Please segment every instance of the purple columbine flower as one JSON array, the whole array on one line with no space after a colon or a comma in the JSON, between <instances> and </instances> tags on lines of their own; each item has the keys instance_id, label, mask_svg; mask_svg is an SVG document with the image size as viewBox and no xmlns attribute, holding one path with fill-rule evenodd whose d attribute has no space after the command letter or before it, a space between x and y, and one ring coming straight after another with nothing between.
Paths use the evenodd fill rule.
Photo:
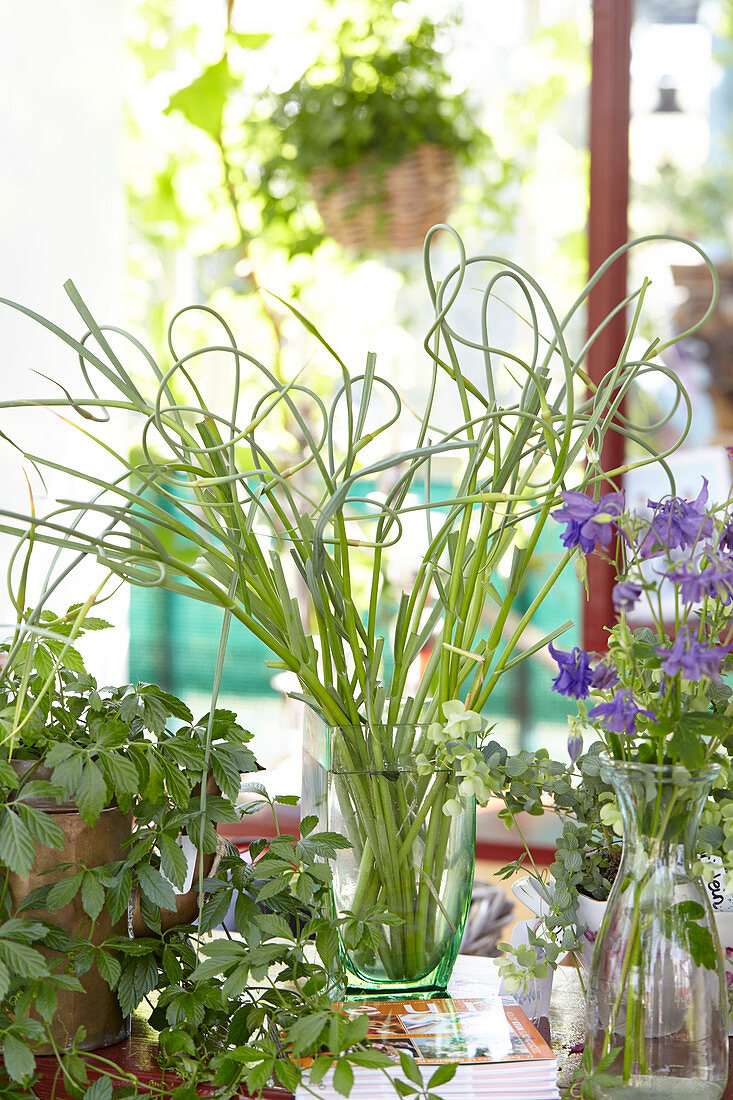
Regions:
<instances>
[{"instance_id":1,"label":"purple columbine flower","mask_svg":"<svg viewBox=\"0 0 733 1100\"><path fill-rule=\"evenodd\" d=\"M582 736L577 735L568 737L567 746L568 755L572 764L575 764L581 754L583 746L583 740Z\"/></svg>"},{"instance_id":2,"label":"purple columbine flower","mask_svg":"<svg viewBox=\"0 0 733 1100\"><path fill-rule=\"evenodd\" d=\"M728 604L733 598L733 561L717 561L696 573L694 562L686 562L681 568L662 574L678 586L683 600L688 604L697 603L706 596L716 596Z\"/></svg>"},{"instance_id":3,"label":"purple columbine flower","mask_svg":"<svg viewBox=\"0 0 733 1100\"><path fill-rule=\"evenodd\" d=\"M640 597L642 591L642 587L634 582L626 581L622 581L615 584L612 591L612 598L615 610L618 612L631 610Z\"/></svg>"},{"instance_id":4,"label":"purple columbine flower","mask_svg":"<svg viewBox=\"0 0 733 1100\"><path fill-rule=\"evenodd\" d=\"M598 518L599 516L616 517L621 513L624 507L624 494L619 492L605 494L595 501L585 494L575 491L565 491L561 493L564 506L550 514L554 520L567 526L561 540L563 545L568 548L579 546L584 553L592 553L597 542L606 548L612 539L612 518Z\"/></svg>"},{"instance_id":5,"label":"purple columbine flower","mask_svg":"<svg viewBox=\"0 0 733 1100\"><path fill-rule=\"evenodd\" d=\"M555 649L550 642L548 646L551 655L558 664L559 668L558 676L552 681L552 689L562 695L573 698L584 698L588 696L593 674L590 665L590 654L578 647L574 648L571 653Z\"/></svg>"},{"instance_id":6,"label":"purple columbine flower","mask_svg":"<svg viewBox=\"0 0 733 1100\"><path fill-rule=\"evenodd\" d=\"M618 683L618 674L615 668L611 665L602 660L593 670L592 682L591 686L596 689L601 690L607 690L615 687Z\"/></svg>"},{"instance_id":7,"label":"purple columbine flower","mask_svg":"<svg viewBox=\"0 0 733 1100\"><path fill-rule=\"evenodd\" d=\"M693 681L698 681L705 677L716 681L720 680L720 665L730 651L730 646L705 647L695 635L686 628L679 632L671 647L661 646L655 647L655 651L662 659L661 669L667 676L672 677L681 672L684 678Z\"/></svg>"},{"instance_id":8,"label":"purple columbine flower","mask_svg":"<svg viewBox=\"0 0 733 1100\"><path fill-rule=\"evenodd\" d=\"M733 553L733 520L729 520L722 530L718 544L718 548L725 553Z\"/></svg>"},{"instance_id":9,"label":"purple columbine flower","mask_svg":"<svg viewBox=\"0 0 733 1100\"><path fill-rule=\"evenodd\" d=\"M644 557L654 556L662 551L653 549L658 544L663 550L684 549L695 546L701 538L710 536L713 531L713 520L705 511L708 495L708 480L703 477L703 488L695 501L691 502L679 497L670 497L657 502L647 500L648 507L654 509L655 513L650 525L645 531L639 553Z\"/></svg>"},{"instance_id":10,"label":"purple columbine flower","mask_svg":"<svg viewBox=\"0 0 733 1100\"><path fill-rule=\"evenodd\" d=\"M634 736L636 732L636 718L640 713L656 722L654 714L648 710L638 707L634 701L632 692L628 689L616 691L610 702L599 704L588 713L590 718L599 718L608 731L619 733L624 733L628 736Z\"/></svg>"}]
</instances>

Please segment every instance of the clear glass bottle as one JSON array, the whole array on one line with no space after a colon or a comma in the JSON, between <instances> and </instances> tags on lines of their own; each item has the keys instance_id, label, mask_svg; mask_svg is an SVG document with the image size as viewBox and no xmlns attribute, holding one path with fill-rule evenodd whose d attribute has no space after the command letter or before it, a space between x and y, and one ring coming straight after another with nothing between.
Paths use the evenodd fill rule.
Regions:
<instances>
[{"instance_id":1,"label":"clear glass bottle","mask_svg":"<svg viewBox=\"0 0 733 1100\"><path fill-rule=\"evenodd\" d=\"M594 1096L601 1099L662 1097L671 1100L694 1097L719 1100L725 1090L728 1072L727 1005L723 963L707 889L690 868L697 858L696 844L700 813L719 768L714 764L692 775L684 768L608 760L605 774L616 792L624 828L623 856L597 939L589 977L587 1007L587 1048L594 1074L590 1081Z\"/></svg>"}]
</instances>

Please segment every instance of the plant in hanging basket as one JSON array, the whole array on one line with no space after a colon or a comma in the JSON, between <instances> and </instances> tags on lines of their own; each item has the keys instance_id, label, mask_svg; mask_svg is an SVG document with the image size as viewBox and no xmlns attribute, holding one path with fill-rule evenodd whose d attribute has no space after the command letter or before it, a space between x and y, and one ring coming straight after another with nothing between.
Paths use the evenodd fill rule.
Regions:
<instances>
[{"instance_id":1,"label":"plant in hanging basket","mask_svg":"<svg viewBox=\"0 0 733 1100\"><path fill-rule=\"evenodd\" d=\"M362 27L348 21L338 31L333 48L315 63L288 89L273 98L268 118L278 131L281 145L278 154L263 164L263 189L269 193L297 184L311 188L327 234L346 248L358 250L420 250L429 227L447 220L458 195L458 163L476 163L489 153L490 141L474 122L465 94L453 92L443 53L438 48L439 27L425 17L418 25L382 18Z\"/></svg>"}]
</instances>

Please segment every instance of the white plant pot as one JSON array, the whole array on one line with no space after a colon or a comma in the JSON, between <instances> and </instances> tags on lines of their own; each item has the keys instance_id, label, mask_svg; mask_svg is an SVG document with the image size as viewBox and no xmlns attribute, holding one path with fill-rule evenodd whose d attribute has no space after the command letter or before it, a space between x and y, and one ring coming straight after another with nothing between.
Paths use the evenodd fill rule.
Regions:
<instances>
[{"instance_id":1,"label":"white plant pot","mask_svg":"<svg viewBox=\"0 0 733 1100\"><path fill-rule=\"evenodd\" d=\"M580 933L581 949L575 954L583 968L589 970L594 946L606 908L606 902L579 895L577 920ZM733 1035L733 911L713 907L713 911L725 967L729 1007L729 1035ZM548 913L552 884L539 884L535 879L527 876L516 883L512 888L514 895L539 918L536 924Z\"/></svg>"}]
</instances>

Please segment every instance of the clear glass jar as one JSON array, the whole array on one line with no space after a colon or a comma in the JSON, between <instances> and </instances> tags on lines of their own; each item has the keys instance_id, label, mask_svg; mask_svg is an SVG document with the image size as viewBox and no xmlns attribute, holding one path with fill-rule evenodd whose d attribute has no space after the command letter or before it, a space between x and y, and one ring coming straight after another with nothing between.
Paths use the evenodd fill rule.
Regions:
<instances>
[{"instance_id":1,"label":"clear glass jar","mask_svg":"<svg viewBox=\"0 0 733 1100\"><path fill-rule=\"evenodd\" d=\"M587 1050L597 1079L590 1078L593 1095L601 1099L663 1097L670 1100L693 1097L718 1100L725 1090L728 1072L728 1035L725 978L716 929L706 887L692 872L700 814L718 767L714 764L693 775L678 766L661 766L608 760L604 772L616 792L624 828L623 855L594 949L588 986L587 1013Z\"/></svg>"}]
</instances>

